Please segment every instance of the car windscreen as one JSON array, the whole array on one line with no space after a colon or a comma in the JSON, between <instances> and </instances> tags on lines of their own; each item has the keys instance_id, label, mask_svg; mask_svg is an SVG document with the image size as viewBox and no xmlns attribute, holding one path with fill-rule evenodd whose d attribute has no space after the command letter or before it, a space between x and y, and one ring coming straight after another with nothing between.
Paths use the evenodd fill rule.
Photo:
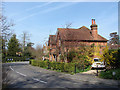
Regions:
<instances>
[{"instance_id":1,"label":"car windscreen","mask_svg":"<svg viewBox=\"0 0 120 90\"><path fill-rule=\"evenodd\" d=\"M100 60L98 59L94 59L95 62Z\"/></svg>"}]
</instances>

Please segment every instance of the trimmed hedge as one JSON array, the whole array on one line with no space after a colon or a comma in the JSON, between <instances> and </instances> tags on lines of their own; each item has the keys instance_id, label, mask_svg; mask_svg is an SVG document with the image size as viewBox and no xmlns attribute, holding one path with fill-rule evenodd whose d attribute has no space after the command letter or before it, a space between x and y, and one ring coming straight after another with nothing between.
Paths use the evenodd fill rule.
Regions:
<instances>
[{"instance_id":1,"label":"trimmed hedge","mask_svg":"<svg viewBox=\"0 0 120 90\"><path fill-rule=\"evenodd\" d=\"M67 73L78 73L78 72L83 72L84 70L87 71L88 69L86 68L86 69L85 68L84 69L82 67L80 69L79 64L76 63L64 63L64 62L49 62L50 61L30 60L30 64L34 66L39 66L39 67L46 68L46 69L52 69L53 70L61 71L61 72L67 72ZM89 69L89 70L91 70Z\"/></svg>"},{"instance_id":2,"label":"trimmed hedge","mask_svg":"<svg viewBox=\"0 0 120 90\"><path fill-rule=\"evenodd\" d=\"M24 61L29 61L25 59L27 58L25 57L6 57L5 60L7 62L11 62Z\"/></svg>"}]
</instances>

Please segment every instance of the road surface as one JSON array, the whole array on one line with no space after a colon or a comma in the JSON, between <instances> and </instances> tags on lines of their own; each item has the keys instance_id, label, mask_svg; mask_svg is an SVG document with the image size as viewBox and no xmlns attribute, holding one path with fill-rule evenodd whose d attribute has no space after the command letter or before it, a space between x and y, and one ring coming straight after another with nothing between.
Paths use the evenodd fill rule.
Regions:
<instances>
[{"instance_id":1,"label":"road surface","mask_svg":"<svg viewBox=\"0 0 120 90\"><path fill-rule=\"evenodd\" d=\"M8 84L7 88L117 88L119 87L118 82L119 81L111 80L101 79L96 77L95 75L89 74L84 74L78 73L74 75L72 75L64 73L54 71L50 70L47 70L42 68L29 65L29 62L18 62L14 63L9 63L3 64L3 69L7 74L4 78L4 83L6 83Z\"/></svg>"}]
</instances>

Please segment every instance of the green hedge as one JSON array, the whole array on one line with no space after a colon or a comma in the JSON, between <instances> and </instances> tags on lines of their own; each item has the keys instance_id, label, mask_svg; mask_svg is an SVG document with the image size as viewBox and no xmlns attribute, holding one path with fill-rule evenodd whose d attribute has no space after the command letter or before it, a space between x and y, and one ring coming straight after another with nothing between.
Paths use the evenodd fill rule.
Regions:
<instances>
[{"instance_id":1,"label":"green hedge","mask_svg":"<svg viewBox=\"0 0 120 90\"><path fill-rule=\"evenodd\" d=\"M106 71L101 71L99 75L100 78L109 79L111 79L120 80L120 68L116 69L112 69L105 72ZM112 73L115 72L116 73L113 77Z\"/></svg>"},{"instance_id":2,"label":"green hedge","mask_svg":"<svg viewBox=\"0 0 120 90\"><path fill-rule=\"evenodd\" d=\"M29 61L25 59L28 57L6 57L5 60L7 62L11 62L24 61Z\"/></svg>"},{"instance_id":3,"label":"green hedge","mask_svg":"<svg viewBox=\"0 0 120 90\"><path fill-rule=\"evenodd\" d=\"M85 69L83 70L83 68L80 68L79 64L75 63L71 63L57 62L52 62L46 61L34 60L30 60L30 64L34 66L38 66L44 68L55 70L63 72L72 73L77 73L85 70L87 71L89 69Z\"/></svg>"}]
</instances>

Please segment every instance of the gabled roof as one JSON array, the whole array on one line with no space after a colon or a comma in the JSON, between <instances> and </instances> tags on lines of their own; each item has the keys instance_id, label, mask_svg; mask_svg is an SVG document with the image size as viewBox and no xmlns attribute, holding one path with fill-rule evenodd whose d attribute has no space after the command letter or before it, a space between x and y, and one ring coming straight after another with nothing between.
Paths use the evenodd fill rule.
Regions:
<instances>
[{"instance_id":1,"label":"gabled roof","mask_svg":"<svg viewBox=\"0 0 120 90\"><path fill-rule=\"evenodd\" d=\"M50 44L54 45L52 44L56 44L56 35L49 35L49 40L48 45Z\"/></svg>"},{"instance_id":2,"label":"gabled roof","mask_svg":"<svg viewBox=\"0 0 120 90\"><path fill-rule=\"evenodd\" d=\"M64 40L77 40L75 41L79 40L77 41L81 40L94 41L95 41L92 35L92 34L91 30L84 26L82 26L82 27L78 29L68 28L58 28L58 31L61 39ZM104 38L98 34L97 37L97 39L95 40L100 41L106 41L108 40Z\"/></svg>"}]
</instances>

